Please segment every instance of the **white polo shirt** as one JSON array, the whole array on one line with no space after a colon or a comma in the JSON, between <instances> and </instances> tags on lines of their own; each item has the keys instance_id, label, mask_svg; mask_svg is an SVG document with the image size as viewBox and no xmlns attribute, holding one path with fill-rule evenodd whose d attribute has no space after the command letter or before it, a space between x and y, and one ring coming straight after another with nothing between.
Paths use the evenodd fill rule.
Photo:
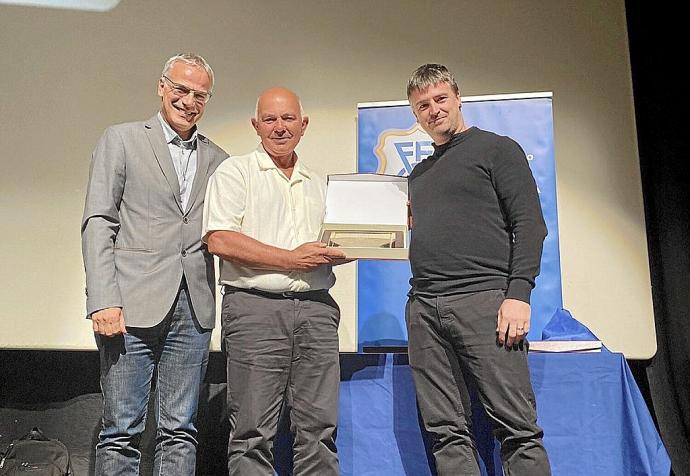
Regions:
<instances>
[{"instance_id":1,"label":"white polo shirt","mask_svg":"<svg viewBox=\"0 0 690 476\"><path fill-rule=\"evenodd\" d=\"M204 204L202 238L205 243L208 232L225 230L240 232L265 244L291 250L307 242L316 241L325 215L325 202L326 182L298 160L290 178L280 171L260 144L255 151L247 155L234 157L221 163L209 180ZM222 259L219 283L246 289L251 288L270 292L303 291L327 289L333 286L335 279L330 265L324 265L311 272L283 272L263 270L245 267Z\"/></svg>"}]
</instances>

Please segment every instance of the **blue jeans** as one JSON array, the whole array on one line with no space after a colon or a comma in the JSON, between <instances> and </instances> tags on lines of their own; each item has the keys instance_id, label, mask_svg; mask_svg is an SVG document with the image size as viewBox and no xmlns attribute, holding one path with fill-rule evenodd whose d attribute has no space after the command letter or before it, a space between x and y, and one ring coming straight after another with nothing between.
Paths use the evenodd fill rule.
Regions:
<instances>
[{"instance_id":1,"label":"blue jeans","mask_svg":"<svg viewBox=\"0 0 690 476\"><path fill-rule=\"evenodd\" d=\"M101 385L104 401L102 425L96 449L95 475L138 475L141 454L138 448L139 438L145 427L147 409L155 369L155 418L157 427L154 466L154 475L194 475L196 463L197 430L195 424L200 388L207 366L211 330L201 328L191 310L187 288L183 285L171 310L161 323L151 328L128 328L128 333L123 336L109 337L95 336L100 353Z\"/></svg>"}]
</instances>

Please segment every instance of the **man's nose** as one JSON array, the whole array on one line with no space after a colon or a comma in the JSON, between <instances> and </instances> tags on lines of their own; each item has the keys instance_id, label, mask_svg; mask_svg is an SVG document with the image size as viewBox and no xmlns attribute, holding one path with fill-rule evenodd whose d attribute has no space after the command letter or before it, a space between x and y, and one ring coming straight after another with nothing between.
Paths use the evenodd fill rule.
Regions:
<instances>
[{"instance_id":1,"label":"man's nose","mask_svg":"<svg viewBox=\"0 0 690 476\"><path fill-rule=\"evenodd\" d=\"M440 110L438 105L434 102L431 102L429 105L429 111L431 115L435 115L439 113Z\"/></svg>"},{"instance_id":2,"label":"man's nose","mask_svg":"<svg viewBox=\"0 0 690 476\"><path fill-rule=\"evenodd\" d=\"M189 93L181 97L183 103L186 107L190 107L194 106L196 102L192 91L189 92Z\"/></svg>"}]
</instances>

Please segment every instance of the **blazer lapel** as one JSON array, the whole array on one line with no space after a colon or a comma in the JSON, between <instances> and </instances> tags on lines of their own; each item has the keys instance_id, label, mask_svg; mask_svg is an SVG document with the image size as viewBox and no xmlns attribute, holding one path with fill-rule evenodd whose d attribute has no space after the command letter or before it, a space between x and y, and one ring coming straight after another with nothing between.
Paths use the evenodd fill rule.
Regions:
<instances>
[{"instance_id":1,"label":"blazer lapel","mask_svg":"<svg viewBox=\"0 0 690 476\"><path fill-rule=\"evenodd\" d=\"M170 187L178 207L183 212L182 208L179 184L176 172L175 171L169 149L166 143L162 128L157 115L145 122L146 134L154 153L154 155Z\"/></svg>"},{"instance_id":2,"label":"blazer lapel","mask_svg":"<svg viewBox=\"0 0 690 476\"><path fill-rule=\"evenodd\" d=\"M200 134L197 135L197 167L188 203L187 210L191 210L194 203L201 189L203 189L207 179L207 175L210 163L208 139Z\"/></svg>"}]
</instances>

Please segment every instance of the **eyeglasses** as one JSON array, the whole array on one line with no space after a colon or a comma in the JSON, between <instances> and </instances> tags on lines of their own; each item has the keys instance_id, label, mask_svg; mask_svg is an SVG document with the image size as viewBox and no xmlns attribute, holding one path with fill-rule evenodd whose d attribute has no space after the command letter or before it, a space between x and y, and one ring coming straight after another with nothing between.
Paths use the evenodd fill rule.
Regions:
<instances>
[{"instance_id":1,"label":"eyeglasses","mask_svg":"<svg viewBox=\"0 0 690 476\"><path fill-rule=\"evenodd\" d=\"M194 98L195 102L199 104L205 104L211 99L212 93L210 92L194 90L183 85L172 81L167 76L163 75L162 78L168 81L170 84L173 94L178 97L185 97L192 93Z\"/></svg>"}]
</instances>

